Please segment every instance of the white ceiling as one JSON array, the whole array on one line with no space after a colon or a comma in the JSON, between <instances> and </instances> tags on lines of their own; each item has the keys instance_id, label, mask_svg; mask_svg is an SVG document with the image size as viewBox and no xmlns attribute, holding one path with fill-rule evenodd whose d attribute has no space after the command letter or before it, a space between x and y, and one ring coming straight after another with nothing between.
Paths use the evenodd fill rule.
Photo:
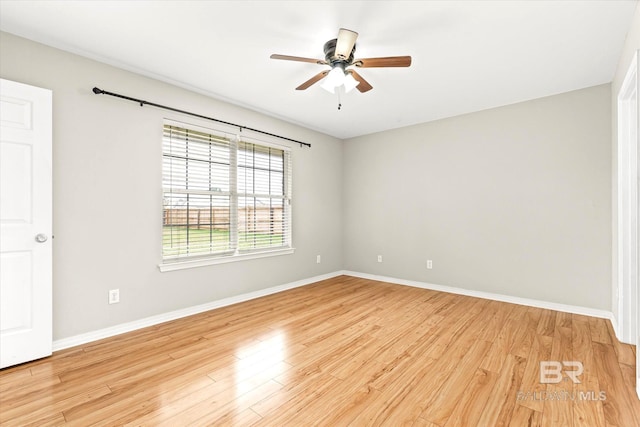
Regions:
<instances>
[{"instance_id":1,"label":"white ceiling","mask_svg":"<svg viewBox=\"0 0 640 427\"><path fill-rule=\"evenodd\" d=\"M540 1L199 1L1 1L0 6L0 29L24 37L182 86L344 139L610 82L614 73L637 1ZM365 94L354 91L342 96L342 111L337 110L338 99L316 84L304 92L293 89L325 68L314 64L272 60L268 57L274 53L323 59L323 43L335 37L341 26L359 32L356 58L409 55L414 59L411 68L360 68L359 73L375 87ZM117 86L102 89L118 92ZM163 103L160 95L152 102Z\"/></svg>"}]
</instances>

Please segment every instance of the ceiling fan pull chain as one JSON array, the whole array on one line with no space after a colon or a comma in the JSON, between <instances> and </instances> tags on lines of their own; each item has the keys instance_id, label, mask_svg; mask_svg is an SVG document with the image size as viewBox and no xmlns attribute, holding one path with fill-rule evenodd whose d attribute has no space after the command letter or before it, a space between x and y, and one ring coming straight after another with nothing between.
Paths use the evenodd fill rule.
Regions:
<instances>
[{"instance_id":1,"label":"ceiling fan pull chain","mask_svg":"<svg viewBox=\"0 0 640 427\"><path fill-rule=\"evenodd\" d=\"M338 99L338 110L340 111L342 106L341 101L340 92L340 88L335 88L337 89L336 92Z\"/></svg>"}]
</instances>

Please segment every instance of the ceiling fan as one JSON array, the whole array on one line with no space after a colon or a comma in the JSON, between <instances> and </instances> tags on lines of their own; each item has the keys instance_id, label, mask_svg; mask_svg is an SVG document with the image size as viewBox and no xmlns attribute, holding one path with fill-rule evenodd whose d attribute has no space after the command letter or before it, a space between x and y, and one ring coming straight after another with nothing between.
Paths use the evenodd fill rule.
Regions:
<instances>
[{"instance_id":1,"label":"ceiling fan","mask_svg":"<svg viewBox=\"0 0 640 427\"><path fill-rule=\"evenodd\" d=\"M369 91L373 88L364 78L351 67L363 68L382 67L409 67L411 63L411 56L402 56L354 59L356 48L356 40L359 33L346 29L340 28L337 39L328 40L324 45L325 60L277 54L272 54L269 58L274 59L313 63L320 65L329 65L331 69L320 72L296 88L296 90L305 90L320 80L325 79L322 87L330 92L335 94L335 88L344 86L346 93L356 87L362 93Z\"/></svg>"}]
</instances>

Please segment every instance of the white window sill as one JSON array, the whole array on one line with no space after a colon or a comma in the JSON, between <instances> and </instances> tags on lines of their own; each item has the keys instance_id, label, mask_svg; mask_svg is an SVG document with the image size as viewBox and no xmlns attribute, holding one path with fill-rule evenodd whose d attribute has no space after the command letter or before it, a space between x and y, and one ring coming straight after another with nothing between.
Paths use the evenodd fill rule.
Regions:
<instances>
[{"instance_id":1,"label":"white window sill","mask_svg":"<svg viewBox=\"0 0 640 427\"><path fill-rule=\"evenodd\" d=\"M286 249L281 249L250 253L205 258L179 259L165 261L158 265L161 272L165 272L192 268L241 261L276 256L285 255L294 253L295 248L284 248Z\"/></svg>"}]
</instances>

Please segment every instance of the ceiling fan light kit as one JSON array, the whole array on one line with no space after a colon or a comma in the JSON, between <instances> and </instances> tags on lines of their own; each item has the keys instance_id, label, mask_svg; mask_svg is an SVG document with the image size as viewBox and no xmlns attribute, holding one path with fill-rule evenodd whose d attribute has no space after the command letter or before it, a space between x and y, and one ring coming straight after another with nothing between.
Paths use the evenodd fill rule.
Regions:
<instances>
[{"instance_id":1,"label":"ceiling fan light kit","mask_svg":"<svg viewBox=\"0 0 640 427\"><path fill-rule=\"evenodd\" d=\"M345 88L345 92L348 93L359 85L359 82L355 80L351 72L346 72L343 84Z\"/></svg>"},{"instance_id":2,"label":"ceiling fan light kit","mask_svg":"<svg viewBox=\"0 0 640 427\"><path fill-rule=\"evenodd\" d=\"M358 86L359 82L354 79L353 75L349 71L345 72L341 66L336 66L329 72L321 86L324 89L333 94L335 93L335 90L341 86L344 86L345 93L348 93Z\"/></svg>"},{"instance_id":3,"label":"ceiling fan light kit","mask_svg":"<svg viewBox=\"0 0 640 427\"><path fill-rule=\"evenodd\" d=\"M328 40L324 46L325 59L323 60L293 56L276 54L271 55L272 59L288 60L292 61L314 63L320 65L328 65L332 68L319 73L297 87L296 90L304 90L319 81L324 79L321 87L331 93L336 93L337 88L344 87L346 94L356 88L362 93L369 91L373 88L366 80L350 67L366 68L371 67L409 67L411 63L411 56L405 56L354 59L356 48L356 41L358 33L347 29L341 28L336 39Z\"/></svg>"}]
</instances>

